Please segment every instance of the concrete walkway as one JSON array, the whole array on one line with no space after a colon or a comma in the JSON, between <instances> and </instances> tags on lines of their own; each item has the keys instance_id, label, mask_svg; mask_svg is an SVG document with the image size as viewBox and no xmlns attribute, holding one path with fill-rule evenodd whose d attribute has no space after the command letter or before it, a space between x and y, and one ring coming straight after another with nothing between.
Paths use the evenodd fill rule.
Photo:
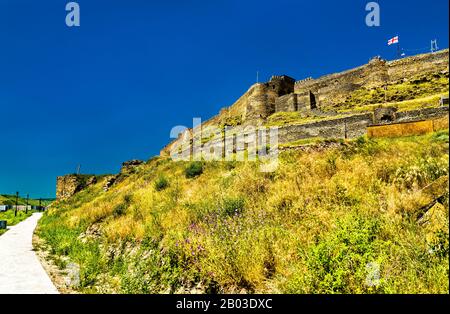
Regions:
<instances>
[{"instance_id":1,"label":"concrete walkway","mask_svg":"<svg viewBox=\"0 0 450 314\"><path fill-rule=\"evenodd\" d=\"M58 292L40 263L35 253L32 249L32 239L33 233L38 221L41 217L43 213L34 213L32 216L18 224L9 228L7 232L0 236L0 294L57 294Z\"/></svg>"}]
</instances>

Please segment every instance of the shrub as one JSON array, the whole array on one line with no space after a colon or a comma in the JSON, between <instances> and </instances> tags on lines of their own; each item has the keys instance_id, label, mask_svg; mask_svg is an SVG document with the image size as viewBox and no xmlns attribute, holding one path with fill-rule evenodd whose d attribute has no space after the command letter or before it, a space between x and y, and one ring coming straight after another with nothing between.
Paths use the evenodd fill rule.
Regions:
<instances>
[{"instance_id":1,"label":"shrub","mask_svg":"<svg viewBox=\"0 0 450 314\"><path fill-rule=\"evenodd\" d=\"M123 202L114 207L113 212L113 214L116 218L125 214L127 209L130 205L132 201L132 197L130 194L126 194L124 197Z\"/></svg>"},{"instance_id":2,"label":"shrub","mask_svg":"<svg viewBox=\"0 0 450 314\"><path fill-rule=\"evenodd\" d=\"M161 191L168 187L169 186L169 182L167 178L163 175L160 175L155 182L154 185L156 191Z\"/></svg>"},{"instance_id":3,"label":"shrub","mask_svg":"<svg viewBox=\"0 0 450 314\"><path fill-rule=\"evenodd\" d=\"M114 207L113 212L114 217L118 217L124 215L126 211L126 207L125 204L122 203Z\"/></svg>"},{"instance_id":4,"label":"shrub","mask_svg":"<svg viewBox=\"0 0 450 314\"><path fill-rule=\"evenodd\" d=\"M395 173L395 177L393 181L397 186L402 186L408 189L411 189L417 185L418 187L422 187L430 182L435 180L444 175L448 174L448 164L447 159L440 159L429 157L427 158L418 158L414 160L399 167Z\"/></svg>"},{"instance_id":5,"label":"shrub","mask_svg":"<svg viewBox=\"0 0 450 314\"><path fill-rule=\"evenodd\" d=\"M304 277L299 274L288 284L287 292L304 292L305 287L316 293L348 293L357 291L362 292L367 292L370 287L365 284L368 277L367 266L374 262L378 262L383 259L382 252L387 250L386 246L390 243L382 241L379 237L380 231L380 222L374 219L350 214L345 218L338 221L336 230L328 235L317 244L310 249L305 259L309 275ZM377 288L381 289L382 285Z\"/></svg>"},{"instance_id":6,"label":"shrub","mask_svg":"<svg viewBox=\"0 0 450 314\"><path fill-rule=\"evenodd\" d=\"M200 176L203 172L203 163L198 161L194 162L192 162L189 164L185 170L185 174L186 178L194 178Z\"/></svg>"},{"instance_id":7,"label":"shrub","mask_svg":"<svg viewBox=\"0 0 450 314\"><path fill-rule=\"evenodd\" d=\"M231 198L226 198L223 200L223 204L222 209L224 214L230 216L241 213L243 211L245 203L245 199L242 197L229 197Z\"/></svg>"}]
</instances>

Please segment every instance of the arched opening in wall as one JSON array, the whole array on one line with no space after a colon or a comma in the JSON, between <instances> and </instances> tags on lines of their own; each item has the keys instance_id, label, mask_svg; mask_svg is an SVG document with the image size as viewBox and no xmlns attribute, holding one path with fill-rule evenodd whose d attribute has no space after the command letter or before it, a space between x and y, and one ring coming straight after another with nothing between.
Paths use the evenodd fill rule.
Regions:
<instances>
[{"instance_id":1,"label":"arched opening in wall","mask_svg":"<svg viewBox=\"0 0 450 314\"><path fill-rule=\"evenodd\" d=\"M395 119L393 115L389 114L383 114L380 119L380 123L381 122L387 123L385 122L391 122L395 120L393 119Z\"/></svg>"},{"instance_id":2,"label":"arched opening in wall","mask_svg":"<svg viewBox=\"0 0 450 314\"><path fill-rule=\"evenodd\" d=\"M310 101L310 107L311 109L315 109L317 108L316 99L315 95L310 91L309 93Z\"/></svg>"}]
</instances>

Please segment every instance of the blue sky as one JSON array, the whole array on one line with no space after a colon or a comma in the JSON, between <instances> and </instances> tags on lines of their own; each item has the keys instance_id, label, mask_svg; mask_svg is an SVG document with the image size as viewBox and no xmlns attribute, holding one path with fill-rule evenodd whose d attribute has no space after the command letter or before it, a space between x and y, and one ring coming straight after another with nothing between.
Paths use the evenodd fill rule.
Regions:
<instances>
[{"instance_id":1,"label":"blue sky","mask_svg":"<svg viewBox=\"0 0 450 314\"><path fill-rule=\"evenodd\" d=\"M367 1L205 0L184 0L150 1L78 0L81 10L81 27L71 29L65 25L65 0L0 0L0 193L29 193L33 197L54 197L56 176L74 172L79 163L83 173L116 173L122 162L134 158L147 159L159 153L160 149L170 141L169 132L174 125L191 126L193 117L201 117L205 120L232 103L253 84L258 70L262 81L273 75L287 74L299 80L309 76L316 77L363 64L376 54L388 59L395 59L395 48L387 46L386 40L398 34L402 46L409 55L427 51L431 39L437 38L440 48L448 48L448 0L419 1L415 0L378 1L381 8L381 26L369 28L365 23Z\"/></svg>"}]
</instances>

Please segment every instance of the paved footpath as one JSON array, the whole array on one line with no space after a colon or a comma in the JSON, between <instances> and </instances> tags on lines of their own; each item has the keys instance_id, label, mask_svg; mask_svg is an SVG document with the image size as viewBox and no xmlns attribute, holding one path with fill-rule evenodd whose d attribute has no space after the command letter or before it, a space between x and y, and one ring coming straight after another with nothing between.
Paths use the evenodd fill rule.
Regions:
<instances>
[{"instance_id":1,"label":"paved footpath","mask_svg":"<svg viewBox=\"0 0 450 314\"><path fill-rule=\"evenodd\" d=\"M43 213L34 213L31 217L14 226L11 226L7 232L0 236L0 294L57 294L58 292L40 263L35 253L32 249L32 239L33 233L38 221L41 217Z\"/></svg>"}]
</instances>

